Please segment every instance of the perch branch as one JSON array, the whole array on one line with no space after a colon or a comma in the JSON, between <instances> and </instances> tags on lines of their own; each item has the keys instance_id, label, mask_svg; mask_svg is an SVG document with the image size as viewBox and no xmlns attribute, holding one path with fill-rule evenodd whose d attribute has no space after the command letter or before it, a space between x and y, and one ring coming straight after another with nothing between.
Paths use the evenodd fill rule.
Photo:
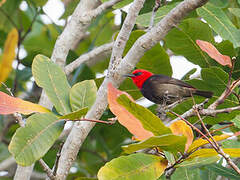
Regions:
<instances>
[{"instance_id":1,"label":"perch branch","mask_svg":"<svg viewBox=\"0 0 240 180\"><path fill-rule=\"evenodd\" d=\"M112 67L116 70L108 69L115 73L109 73L100 87L97 93L97 98L94 104L87 114L85 118L92 119L99 119L107 106L107 85L110 81L117 88L124 79L122 76L124 74L130 73L144 53L158 43L167 33L169 31L179 23L188 13L205 4L208 0L185 0L178 5L167 15L154 27L148 32L137 40L127 54L120 63L121 64L116 64L116 67ZM94 123L88 122L76 122L65 143L63 147L62 153L59 162L59 167L57 171L57 177L60 179L64 179L67 175L69 170L73 163L82 144L90 131L94 127ZM135 0L133 4L135 3L139 3L140 0Z\"/></svg>"},{"instance_id":2,"label":"perch branch","mask_svg":"<svg viewBox=\"0 0 240 180\"><path fill-rule=\"evenodd\" d=\"M93 59L95 59L95 57L100 55L101 54L108 52L110 52L112 49L113 43L107 43L109 44L105 44L101 46L97 47L91 51L87 53L82 55L71 63L69 64L64 68L66 75L68 75L72 72L78 67L79 67L79 65L85 62L88 62L92 60Z\"/></svg>"}]
</instances>

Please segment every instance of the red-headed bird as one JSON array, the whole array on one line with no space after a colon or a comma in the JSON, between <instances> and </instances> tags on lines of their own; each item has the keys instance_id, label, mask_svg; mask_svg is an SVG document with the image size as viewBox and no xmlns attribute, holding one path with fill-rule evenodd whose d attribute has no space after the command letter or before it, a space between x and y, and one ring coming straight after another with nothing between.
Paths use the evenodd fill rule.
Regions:
<instances>
[{"instance_id":1,"label":"red-headed bird","mask_svg":"<svg viewBox=\"0 0 240 180\"><path fill-rule=\"evenodd\" d=\"M195 88L189 84L177 79L173 78L163 75L155 75L148 71L141 69L137 69L132 72L132 74L128 74L123 76L129 77L133 80L134 84L138 87L144 97L153 102L157 104L161 104L168 105L173 103L183 98L190 97L191 97L191 94L194 95L202 96L207 98L211 98L213 94L213 92L209 91L205 91L199 90Z\"/></svg>"}]
</instances>

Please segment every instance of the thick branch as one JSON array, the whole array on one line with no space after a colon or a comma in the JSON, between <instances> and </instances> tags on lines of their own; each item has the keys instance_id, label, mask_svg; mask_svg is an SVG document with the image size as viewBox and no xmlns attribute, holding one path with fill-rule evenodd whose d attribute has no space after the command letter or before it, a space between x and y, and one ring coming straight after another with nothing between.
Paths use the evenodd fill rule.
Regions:
<instances>
[{"instance_id":1,"label":"thick branch","mask_svg":"<svg viewBox=\"0 0 240 180\"><path fill-rule=\"evenodd\" d=\"M91 11L96 8L99 4L99 0L91 0L93 1L85 0L81 0L77 7L72 15L71 19L60 36L58 38L55 44L51 59L62 67L64 67L65 63L69 50L77 44L82 37L84 37L86 30L90 23L84 23L84 19L81 19L82 13ZM30 179L30 176L34 165L26 167L18 166L14 179L15 180L20 180L24 179L26 180ZM39 104L51 109L52 105L45 93L43 90Z\"/></svg>"},{"instance_id":2,"label":"thick branch","mask_svg":"<svg viewBox=\"0 0 240 180\"><path fill-rule=\"evenodd\" d=\"M92 119L99 119L107 106L107 85L110 81L117 88L124 79L122 75L130 72L135 66L138 61L148 49L149 49L159 42L167 33L170 29L178 24L183 17L193 10L201 6L207 2L207 0L186 0L181 3L175 8L153 28L147 33L138 39L123 60L119 65L115 67L115 71L108 70L114 72L107 75L98 91L96 100L94 104L87 114L85 118ZM57 179L64 179L67 175L70 168L75 159L80 147L84 141L86 137L92 128L96 124L91 122L76 122L64 145L62 152L59 163L59 167L57 171ZM135 0L134 3L142 2L139 0Z\"/></svg>"},{"instance_id":3,"label":"thick branch","mask_svg":"<svg viewBox=\"0 0 240 180\"><path fill-rule=\"evenodd\" d=\"M0 171L3 171L7 169L11 166L15 164L16 164L16 161L15 160L12 156L4 160L0 163Z\"/></svg>"},{"instance_id":4,"label":"thick branch","mask_svg":"<svg viewBox=\"0 0 240 180\"><path fill-rule=\"evenodd\" d=\"M64 67L67 56L70 49L78 42L84 37L86 30L90 23L86 23L84 18L82 15L83 13L91 11L99 5L99 1L96 1L82 0L78 5L72 15L70 20L62 33L58 38L55 44L55 45L51 58L51 60L55 62L61 66Z\"/></svg>"},{"instance_id":5,"label":"thick branch","mask_svg":"<svg viewBox=\"0 0 240 180\"><path fill-rule=\"evenodd\" d=\"M106 53L110 53L110 52L112 49L113 43L107 43L109 44L105 44L101 46L97 47L91 51L87 53L82 55L71 63L69 64L64 68L66 75L68 75L72 72L77 68L79 67L79 65L85 62L89 63L89 61L93 60L100 55Z\"/></svg>"},{"instance_id":6,"label":"thick branch","mask_svg":"<svg viewBox=\"0 0 240 180\"><path fill-rule=\"evenodd\" d=\"M135 22L139 12L143 6L143 5L145 1L143 0L141 1L134 1L133 5L129 8L128 13L126 17L119 33L114 43L114 45L110 61L109 70L115 70L115 67L119 64L122 59L123 52L127 41L135 24L134 22ZM109 73L111 73L110 71Z\"/></svg>"}]
</instances>

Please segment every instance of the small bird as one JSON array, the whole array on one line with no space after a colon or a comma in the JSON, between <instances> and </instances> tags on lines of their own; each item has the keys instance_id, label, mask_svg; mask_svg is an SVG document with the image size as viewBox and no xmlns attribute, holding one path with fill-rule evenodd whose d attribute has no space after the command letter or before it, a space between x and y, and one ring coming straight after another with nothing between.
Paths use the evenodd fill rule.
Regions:
<instances>
[{"instance_id":1,"label":"small bird","mask_svg":"<svg viewBox=\"0 0 240 180\"><path fill-rule=\"evenodd\" d=\"M123 76L128 77L129 77L133 80L134 84L138 87L144 97L153 102L157 104L164 105L168 105L173 103L183 98L190 97L194 95L202 96L206 98L210 98L213 96L213 92L209 91L205 91L199 90L195 88L189 84L177 79L173 78L163 75L155 75L152 73L146 70L141 69L137 69L132 72L132 74L127 74Z\"/></svg>"}]
</instances>

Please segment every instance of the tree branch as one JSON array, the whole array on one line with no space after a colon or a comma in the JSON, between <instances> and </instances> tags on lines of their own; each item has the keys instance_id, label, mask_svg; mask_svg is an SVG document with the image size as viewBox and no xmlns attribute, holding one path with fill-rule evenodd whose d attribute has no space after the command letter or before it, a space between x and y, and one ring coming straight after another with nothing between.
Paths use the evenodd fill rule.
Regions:
<instances>
[{"instance_id":1,"label":"tree branch","mask_svg":"<svg viewBox=\"0 0 240 180\"><path fill-rule=\"evenodd\" d=\"M108 53L112 50L113 42L107 44L105 44L101 46L97 47L91 51L87 53L82 55L71 63L67 65L64 69L64 70L66 74L67 75L68 75L72 72L77 68L79 67L79 65L85 62L88 62L89 64L89 61L94 60L96 56L100 56L99 55L107 52Z\"/></svg>"},{"instance_id":2,"label":"tree branch","mask_svg":"<svg viewBox=\"0 0 240 180\"><path fill-rule=\"evenodd\" d=\"M226 98L231 94L236 87L240 85L240 79L236 79L238 80L233 81L231 85L229 87L227 86L225 90L219 98L213 103L209 106L209 109L216 109L217 106L223 103Z\"/></svg>"},{"instance_id":3,"label":"tree branch","mask_svg":"<svg viewBox=\"0 0 240 180\"><path fill-rule=\"evenodd\" d=\"M99 4L99 0L88 1L90 0L81 0L77 7L72 15L71 19L60 36L58 38L55 44L51 59L62 67L64 67L67 56L70 49L75 46L75 44L80 41L79 40L85 36L85 34L86 30L89 25L90 21L87 25L87 23L83 23L84 19L81 19L81 17L82 13L91 11L96 8ZM22 180L22 179L26 180L30 179L31 173L34 165L33 165L26 167L18 166L14 179L15 180ZM43 92L40 99L39 104L46 107L47 108L51 109L52 105L47 96L45 92L43 90Z\"/></svg>"},{"instance_id":4,"label":"tree branch","mask_svg":"<svg viewBox=\"0 0 240 180\"><path fill-rule=\"evenodd\" d=\"M51 180L55 180L55 176L54 176L52 171L45 162L41 159L40 158L39 162L43 169L47 174L48 176Z\"/></svg>"},{"instance_id":5,"label":"tree branch","mask_svg":"<svg viewBox=\"0 0 240 180\"><path fill-rule=\"evenodd\" d=\"M63 147L62 154L59 161L59 167L57 171L57 178L62 179L66 177L71 166L74 161L79 150L86 137L92 128L95 124L96 123L90 122L76 122L65 143ZM115 75L113 74L107 77L102 84L97 94L97 98L95 103L89 111L85 117L85 118L90 119L99 119L101 116L107 105L107 100L106 96L107 92L107 85L109 81L109 77L113 77ZM134 9L133 10L128 12L134 14L138 14L141 8L144 1L145 0L135 0L132 6L138 5L139 7ZM113 70L113 66L109 65L109 71L116 72ZM131 24L135 24L134 18L131 22ZM112 63L113 61L109 62ZM131 27L130 30L131 32Z\"/></svg>"},{"instance_id":6,"label":"tree branch","mask_svg":"<svg viewBox=\"0 0 240 180\"><path fill-rule=\"evenodd\" d=\"M107 106L107 85L110 81L117 88L124 79L122 75L130 72L134 68L136 64L146 51L151 48L161 40L167 33L169 31L180 22L180 20L193 10L205 4L208 0L186 0L181 3L175 8L167 15L153 28L147 33L141 37L137 40L124 58L120 63L120 64L113 67L115 70L108 68L113 73L109 73L100 87L97 94L97 98L94 104L87 114L85 118L92 119L99 119ZM62 154L59 161L59 167L57 171L57 179L64 179L67 175L70 168L75 159L80 147L84 141L86 137L95 124L91 122L76 122L65 143L63 147ZM143 2L139 0L135 0L134 3Z\"/></svg>"},{"instance_id":7,"label":"tree branch","mask_svg":"<svg viewBox=\"0 0 240 180\"><path fill-rule=\"evenodd\" d=\"M7 169L11 166L15 164L16 164L16 161L15 160L12 156L4 160L0 163L0 171L3 171Z\"/></svg>"},{"instance_id":8,"label":"tree branch","mask_svg":"<svg viewBox=\"0 0 240 180\"><path fill-rule=\"evenodd\" d=\"M213 143L211 144L214 149L215 149L217 153L221 155L234 170L239 174L240 174L240 170L234 162L230 159L229 155L227 155L214 139L210 132L209 131L206 127L201 117L197 108L195 108L195 111L202 125L202 126L206 132L207 134L211 139L211 140ZM194 102L195 104L195 101Z\"/></svg>"},{"instance_id":9,"label":"tree branch","mask_svg":"<svg viewBox=\"0 0 240 180\"><path fill-rule=\"evenodd\" d=\"M145 0L141 1L134 1L134 2L129 9L126 17L119 33L114 43L114 45L110 61L109 68L109 73L114 73L115 67L119 64L122 59L123 52L128 39L135 24L136 19L145 1ZM110 71L112 70L113 72Z\"/></svg>"}]
</instances>

